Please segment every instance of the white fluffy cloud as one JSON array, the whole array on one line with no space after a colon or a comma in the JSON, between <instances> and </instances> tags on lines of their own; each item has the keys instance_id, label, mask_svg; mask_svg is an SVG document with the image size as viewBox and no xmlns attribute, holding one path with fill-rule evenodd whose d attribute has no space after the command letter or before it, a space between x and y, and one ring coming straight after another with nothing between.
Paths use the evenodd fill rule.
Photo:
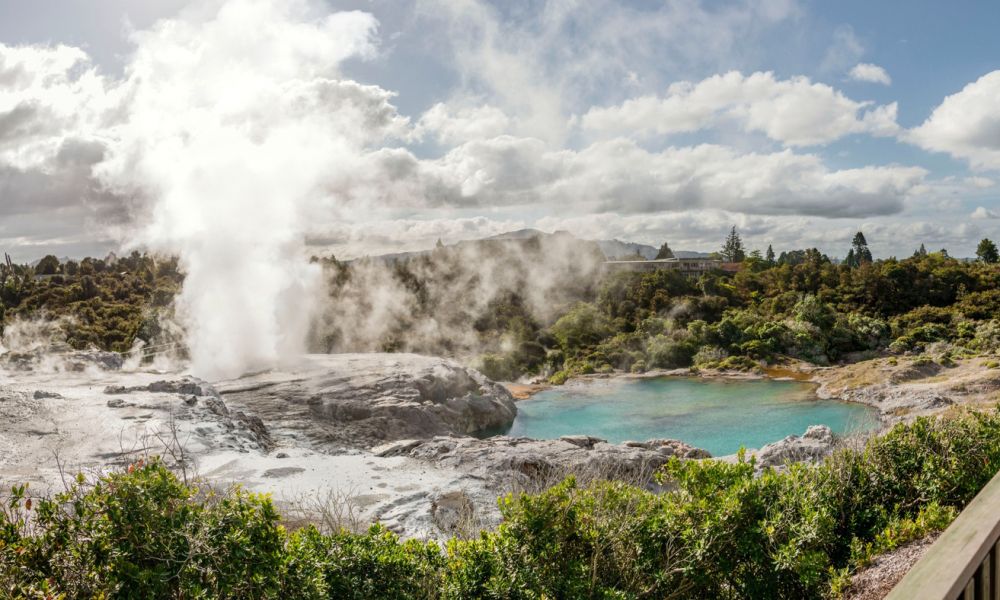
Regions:
<instances>
[{"instance_id":1,"label":"white fluffy cloud","mask_svg":"<svg viewBox=\"0 0 1000 600\"><path fill-rule=\"evenodd\" d=\"M1000 218L1000 214L999 214L994 210L988 209L982 206L978 206L970 215L970 218L979 220L994 219Z\"/></svg>"},{"instance_id":2,"label":"white fluffy cloud","mask_svg":"<svg viewBox=\"0 0 1000 600\"><path fill-rule=\"evenodd\" d=\"M441 206L464 207L530 206L535 210L559 210L571 205L575 211L637 213L674 212L702 208L719 208L751 214L796 214L849 217L891 214L901 211L906 197L920 188L927 173L921 168L893 166L830 170L817 155L795 153L791 150L769 153L742 153L728 147L708 144L652 152L623 137L596 143L578 151L550 147L538 139L502 136L462 144L439 159L420 159L406 152L380 153L381 166L366 173L369 183L389 192L386 200L416 208ZM360 171L352 170L352 188L365 188L358 179Z\"/></svg>"},{"instance_id":3,"label":"white fluffy cloud","mask_svg":"<svg viewBox=\"0 0 1000 600\"><path fill-rule=\"evenodd\" d=\"M101 119L115 105L116 97L91 65L86 54L81 49L64 46L26 46L14 47L0 44L0 163L23 170L44 165L52 160L66 141L75 138L89 138L93 123Z\"/></svg>"},{"instance_id":4,"label":"white fluffy cloud","mask_svg":"<svg viewBox=\"0 0 1000 600\"><path fill-rule=\"evenodd\" d=\"M966 159L974 168L989 169L1000 169L1000 113L997 109L1000 104L1000 69L984 75L955 94L946 97L923 124L907 133L906 139L928 150L945 152L957 158Z\"/></svg>"},{"instance_id":5,"label":"white fluffy cloud","mask_svg":"<svg viewBox=\"0 0 1000 600\"><path fill-rule=\"evenodd\" d=\"M509 133L560 143L569 136L566 115L586 110L595 94L606 95L623 82L636 82L636 73L642 73L646 84L658 86L657 71L666 67L678 72L718 70L720 64L747 54L747 48L801 13L798 0L740 0L724 3L688 0L628 4L617 0L590 0L586 2L551 1L527 3L492 2L488 0L417 0L417 14L430 26L445 26L434 42L448 46L448 67L458 73L457 97L489 95L490 102L517 120L518 129Z\"/></svg>"},{"instance_id":6,"label":"white fluffy cloud","mask_svg":"<svg viewBox=\"0 0 1000 600\"><path fill-rule=\"evenodd\" d=\"M891 85L891 78L885 69L877 65L869 63L859 63L853 67L849 73L849 76L852 80L887 85Z\"/></svg>"},{"instance_id":7,"label":"white fluffy cloud","mask_svg":"<svg viewBox=\"0 0 1000 600\"><path fill-rule=\"evenodd\" d=\"M428 133L436 137L442 144L453 145L477 139L490 138L509 132L513 121L502 110L489 105L455 107L445 103L437 103L425 112L419 120L415 134L420 137Z\"/></svg>"},{"instance_id":8,"label":"white fluffy cloud","mask_svg":"<svg viewBox=\"0 0 1000 600\"><path fill-rule=\"evenodd\" d=\"M828 143L850 134L865 133L880 136L890 136L897 132L895 103L880 106L852 100L828 85L812 82L803 76L780 81L770 72L759 72L746 76L736 71L710 77L697 83L683 82L671 85L663 96L645 96L628 100L617 106L591 109L582 118L582 128L596 134L648 136L692 132L733 123L742 131L763 133L770 138L790 146L804 146Z\"/></svg>"}]
</instances>

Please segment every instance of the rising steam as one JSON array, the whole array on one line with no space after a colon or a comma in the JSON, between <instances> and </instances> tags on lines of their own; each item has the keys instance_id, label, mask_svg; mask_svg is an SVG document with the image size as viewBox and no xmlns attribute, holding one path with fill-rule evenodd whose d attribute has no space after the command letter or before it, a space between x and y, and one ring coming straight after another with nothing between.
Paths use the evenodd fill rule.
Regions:
<instances>
[{"instance_id":1,"label":"rising steam","mask_svg":"<svg viewBox=\"0 0 1000 600\"><path fill-rule=\"evenodd\" d=\"M368 14L357 12L325 14L319 6L303 0L233 0L190 8L179 17L131 35L136 48L117 90L122 98L120 114L108 132L108 155L95 171L103 182L121 196L130 198L140 228L133 243L177 256L187 277L176 307L187 332L193 371L204 378L224 378L275 365L302 354L319 293L319 269L305 260L304 237L309 219L329 212L338 199L328 183L338 170L358 156L366 145L385 138L401 123L383 90L342 80L339 67L346 58L372 56L377 22Z\"/></svg>"}]
</instances>

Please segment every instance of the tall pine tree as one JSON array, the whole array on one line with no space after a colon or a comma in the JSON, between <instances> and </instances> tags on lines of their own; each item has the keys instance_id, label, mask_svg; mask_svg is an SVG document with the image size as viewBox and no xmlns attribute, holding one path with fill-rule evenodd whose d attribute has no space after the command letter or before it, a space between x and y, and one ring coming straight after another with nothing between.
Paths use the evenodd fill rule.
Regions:
<instances>
[{"instance_id":1,"label":"tall pine tree","mask_svg":"<svg viewBox=\"0 0 1000 600\"><path fill-rule=\"evenodd\" d=\"M720 253L726 262L741 262L745 259L746 255L745 249L742 240L737 231L734 225L727 237Z\"/></svg>"},{"instance_id":2,"label":"tall pine tree","mask_svg":"<svg viewBox=\"0 0 1000 600\"><path fill-rule=\"evenodd\" d=\"M852 247L854 264L849 265L852 266L859 266L866 263L870 263L874 260L868 247L867 242L862 232L858 231L855 235L852 242Z\"/></svg>"},{"instance_id":3,"label":"tall pine tree","mask_svg":"<svg viewBox=\"0 0 1000 600\"><path fill-rule=\"evenodd\" d=\"M775 254L773 250L772 245L769 244L766 252L765 259L769 265L775 265Z\"/></svg>"},{"instance_id":4,"label":"tall pine tree","mask_svg":"<svg viewBox=\"0 0 1000 600\"><path fill-rule=\"evenodd\" d=\"M665 241L660 248L655 258L657 260L674 258L674 254L667 243Z\"/></svg>"},{"instance_id":5,"label":"tall pine tree","mask_svg":"<svg viewBox=\"0 0 1000 600\"><path fill-rule=\"evenodd\" d=\"M854 249L852 248L848 252L844 262L847 266L852 268L857 266L857 259L855 255Z\"/></svg>"}]
</instances>

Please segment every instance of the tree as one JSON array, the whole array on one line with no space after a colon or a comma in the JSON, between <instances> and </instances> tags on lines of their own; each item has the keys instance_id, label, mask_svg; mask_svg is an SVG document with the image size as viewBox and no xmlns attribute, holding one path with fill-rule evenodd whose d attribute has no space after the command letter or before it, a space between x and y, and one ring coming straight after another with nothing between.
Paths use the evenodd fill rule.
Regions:
<instances>
[{"instance_id":1,"label":"tree","mask_svg":"<svg viewBox=\"0 0 1000 600\"><path fill-rule=\"evenodd\" d=\"M56 275L60 270L60 263L57 257L53 255L47 255L39 261L35 269L36 274L43 275Z\"/></svg>"},{"instance_id":2,"label":"tree","mask_svg":"<svg viewBox=\"0 0 1000 600\"><path fill-rule=\"evenodd\" d=\"M769 265L773 265L775 262L775 254L771 245L769 243L765 256L766 261Z\"/></svg>"},{"instance_id":3,"label":"tree","mask_svg":"<svg viewBox=\"0 0 1000 600\"><path fill-rule=\"evenodd\" d=\"M660 248L655 258L657 260L674 258L674 254L667 243L665 241Z\"/></svg>"},{"instance_id":4,"label":"tree","mask_svg":"<svg viewBox=\"0 0 1000 600\"><path fill-rule=\"evenodd\" d=\"M857 258L855 254L853 247L849 251L845 259L844 264L852 268L857 266Z\"/></svg>"},{"instance_id":5,"label":"tree","mask_svg":"<svg viewBox=\"0 0 1000 600\"><path fill-rule=\"evenodd\" d=\"M924 244L922 243L919 248L919 249L915 251L913 257L916 258L922 258L927 256L927 251Z\"/></svg>"},{"instance_id":6,"label":"tree","mask_svg":"<svg viewBox=\"0 0 1000 600\"><path fill-rule=\"evenodd\" d=\"M855 235L852 241L852 248L854 259L854 263L849 266L859 266L873 261L872 255L868 247L867 242L862 232L858 231Z\"/></svg>"},{"instance_id":7,"label":"tree","mask_svg":"<svg viewBox=\"0 0 1000 600\"><path fill-rule=\"evenodd\" d=\"M726 239L720 254L726 262L742 262L745 258L746 254L742 240L737 231L734 225Z\"/></svg>"},{"instance_id":8,"label":"tree","mask_svg":"<svg viewBox=\"0 0 1000 600\"><path fill-rule=\"evenodd\" d=\"M982 262L992 264L1000 262L1000 254L995 243L988 239L984 238L978 244L976 252L977 258Z\"/></svg>"}]
</instances>

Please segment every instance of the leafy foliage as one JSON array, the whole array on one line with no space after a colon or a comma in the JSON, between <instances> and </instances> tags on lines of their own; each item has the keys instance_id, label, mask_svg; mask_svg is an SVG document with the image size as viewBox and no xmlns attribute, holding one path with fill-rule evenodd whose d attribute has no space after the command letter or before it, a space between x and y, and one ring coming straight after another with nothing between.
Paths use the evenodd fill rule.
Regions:
<instances>
[{"instance_id":1,"label":"leafy foliage","mask_svg":"<svg viewBox=\"0 0 1000 600\"><path fill-rule=\"evenodd\" d=\"M59 324L66 342L75 349L96 348L120 352L129 350L137 338L149 341L159 332L158 312L170 305L183 280L175 259L159 259L135 252L124 258L108 260L86 258L79 262L69 261L62 265L55 256L46 256L34 267L10 264L0 265L0 332L17 319L47 318Z\"/></svg>"},{"instance_id":2,"label":"leafy foliage","mask_svg":"<svg viewBox=\"0 0 1000 600\"><path fill-rule=\"evenodd\" d=\"M1000 262L1000 254L995 243L988 239L985 238L979 242L976 252L977 257L981 262L992 264Z\"/></svg>"},{"instance_id":3,"label":"leafy foliage","mask_svg":"<svg viewBox=\"0 0 1000 600\"><path fill-rule=\"evenodd\" d=\"M620 273L605 279L593 303L576 305L559 324L558 352L564 364L538 363L528 371L556 367L555 380L596 370L606 364L623 371L694 366L751 369L789 356L821 365L881 351L920 352L940 343L975 353L989 353L1000 348L1000 292L1000 269L988 263L965 263L937 253L860 264L856 267L834 264L814 250L801 252L801 260L785 252L773 266L763 259L747 258L740 273L708 273L696 281L667 270L644 273ZM587 326L593 323L607 323L603 337L598 335L602 329Z\"/></svg>"},{"instance_id":4,"label":"leafy foliage","mask_svg":"<svg viewBox=\"0 0 1000 600\"><path fill-rule=\"evenodd\" d=\"M32 503L25 486L15 487L0 513L0 597L277 598L819 598L840 590L850 573L878 554L945 527L1000 468L1000 411L902 424L858 450L843 449L819 465L794 465L783 473L768 469L756 476L753 462L672 461L661 474L674 491L656 494L619 482L595 482L582 487L571 478L543 493L511 495L501 499L502 525L471 540L452 539L444 550L431 542L404 541L377 525L362 535L342 531L326 536L310 526L290 533L282 526L269 498L234 490L220 496L183 485L157 461L87 482L81 475L68 492Z\"/></svg>"}]
</instances>

